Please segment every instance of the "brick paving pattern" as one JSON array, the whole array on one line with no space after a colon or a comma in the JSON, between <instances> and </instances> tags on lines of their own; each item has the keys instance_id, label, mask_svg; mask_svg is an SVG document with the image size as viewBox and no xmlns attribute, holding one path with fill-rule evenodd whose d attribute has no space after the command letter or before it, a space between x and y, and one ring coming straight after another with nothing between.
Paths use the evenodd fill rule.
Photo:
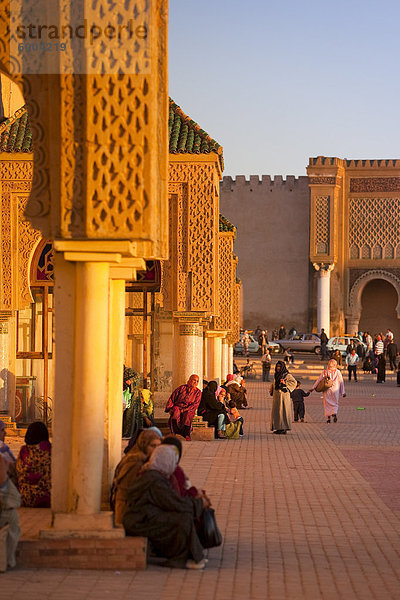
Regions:
<instances>
[{"instance_id":1,"label":"brick paving pattern","mask_svg":"<svg viewBox=\"0 0 400 600\"><path fill-rule=\"evenodd\" d=\"M191 442L185 444L182 465L194 484L205 488L211 497L224 538L223 546L208 551L209 563L203 572L172 570L150 565L145 572L112 572L68 570L14 570L0 576L0 598L18 600L121 599L162 600L293 599L367 599L387 600L400 598L400 486L397 472L400 450L400 390L392 379L383 386L375 384L372 376L361 376L359 384L346 384L348 397L341 402L338 423L327 425L324 420L320 395L315 393L306 400L306 423L296 423L286 437L272 435L269 429L270 400L267 383L248 382L251 410L241 412L245 418L245 437L238 441ZM315 370L304 367L295 368L305 390L315 377Z\"/></svg>"}]
</instances>

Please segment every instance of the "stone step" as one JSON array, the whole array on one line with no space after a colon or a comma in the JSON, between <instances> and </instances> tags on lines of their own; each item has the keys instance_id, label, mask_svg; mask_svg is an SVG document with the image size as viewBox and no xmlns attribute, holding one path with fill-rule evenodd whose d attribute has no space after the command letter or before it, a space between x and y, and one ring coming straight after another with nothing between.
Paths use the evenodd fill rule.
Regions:
<instances>
[{"instance_id":1,"label":"stone step","mask_svg":"<svg viewBox=\"0 0 400 600\"><path fill-rule=\"evenodd\" d=\"M121 571L122 570L142 570L146 568L147 538L141 537L126 537L110 539L97 537L80 538L76 537L61 538L28 539L21 540L18 545L17 556L17 567L22 568L36 568L49 569L53 568L64 569L88 569Z\"/></svg>"}]
</instances>

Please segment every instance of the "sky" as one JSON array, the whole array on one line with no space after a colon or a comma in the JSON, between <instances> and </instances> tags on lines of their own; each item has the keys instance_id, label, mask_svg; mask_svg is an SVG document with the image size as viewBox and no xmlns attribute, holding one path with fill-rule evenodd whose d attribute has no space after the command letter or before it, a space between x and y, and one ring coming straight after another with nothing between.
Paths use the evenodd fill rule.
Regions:
<instances>
[{"instance_id":1,"label":"sky","mask_svg":"<svg viewBox=\"0 0 400 600\"><path fill-rule=\"evenodd\" d=\"M224 147L225 175L305 175L309 157L323 155L344 158L400 158L400 37L399 32L400 2L396 0L337 0L331 3L324 0L250 0L246 2L234 0L170 0L169 51L169 90L174 102Z\"/></svg>"}]
</instances>

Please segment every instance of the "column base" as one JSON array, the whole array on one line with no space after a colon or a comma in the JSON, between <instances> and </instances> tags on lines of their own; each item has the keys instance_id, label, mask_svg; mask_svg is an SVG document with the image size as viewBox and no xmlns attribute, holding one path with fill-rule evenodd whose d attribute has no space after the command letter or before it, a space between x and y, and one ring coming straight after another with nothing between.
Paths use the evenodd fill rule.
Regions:
<instances>
[{"instance_id":1,"label":"column base","mask_svg":"<svg viewBox=\"0 0 400 600\"><path fill-rule=\"evenodd\" d=\"M120 538L125 536L123 528L115 528L113 522L112 511L103 511L95 514L84 515L73 513L54 513L52 519L52 524L51 528L42 530L38 533L40 538L77 538L75 537L86 538L92 537L99 538Z\"/></svg>"}]
</instances>

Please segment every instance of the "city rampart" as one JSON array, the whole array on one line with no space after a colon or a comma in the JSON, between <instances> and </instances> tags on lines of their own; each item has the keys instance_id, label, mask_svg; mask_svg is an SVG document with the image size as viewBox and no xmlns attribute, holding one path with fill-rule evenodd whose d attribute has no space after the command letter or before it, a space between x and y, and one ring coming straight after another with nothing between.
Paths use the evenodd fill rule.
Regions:
<instances>
[{"instance_id":1,"label":"city rampart","mask_svg":"<svg viewBox=\"0 0 400 600\"><path fill-rule=\"evenodd\" d=\"M220 190L220 212L237 227L237 235L235 243L235 251L239 257L238 274L243 283L243 327L252 329L259 325L270 330L283 323L288 327L295 326L297 330L306 331L310 325L310 273L309 250L310 197L308 177L278 176L272 178L268 175L246 177L239 175L234 179L229 176L224 176Z\"/></svg>"}]
</instances>

